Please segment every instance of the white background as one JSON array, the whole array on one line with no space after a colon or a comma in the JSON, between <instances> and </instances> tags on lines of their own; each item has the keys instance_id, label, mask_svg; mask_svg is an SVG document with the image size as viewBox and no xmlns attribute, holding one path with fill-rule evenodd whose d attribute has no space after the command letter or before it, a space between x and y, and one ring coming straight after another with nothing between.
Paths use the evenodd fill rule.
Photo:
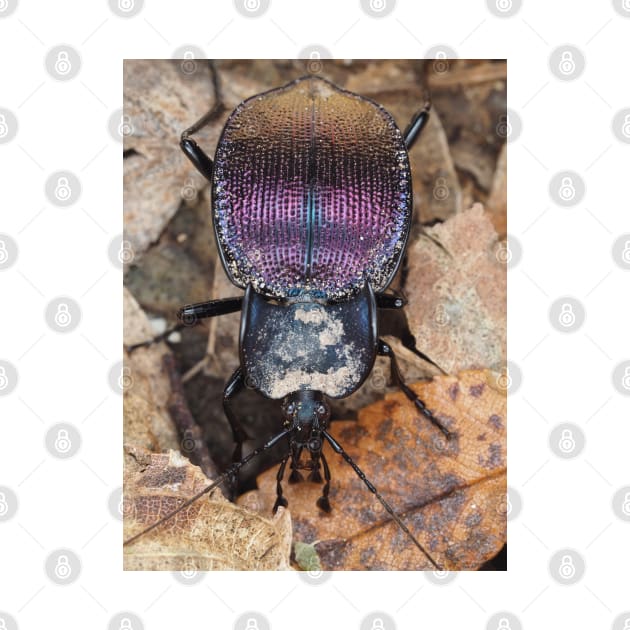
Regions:
<instances>
[{"instance_id":1,"label":"white background","mask_svg":"<svg viewBox=\"0 0 630 630\"><path fill-rule=\"evenodd\" d=\"M0 483L18 494L17 515L0 525L0 610L10 613L20 628L106 628L116 613L133 610L148 628L229 628L245 610L260 611L274 628L359 627L366 614L382 610L393 617L397 627L484 628L496 611L509 610L525 628L608 628L630 605L627 568L630 563L629 524L616 516L612 507L613 493L630 482L628 400L613 386L612 371L619 362L628 359L629 274L614 263L610 250L616 238L630 230L628 215L630 146L619 141L611 130L613 115L629 105L630 18L620 16L609 1L593 3L525 1L516 16L497 18L482 1L430 2L399 1L392 13L377 20L363 12L358 1L320 0L310 3L273 0L265 15L247 19L229 1L162 3L148 0L140 14L126 20L111 12L106 1L22 2L10 16L0 18L0 107L11 110L20 122L16 138L0 147L0 232L13 236L20 250L16 264L0 273L0 357L17 366L18 386L0 401ZM121 272L110 263L106 248L122 230L121 145L108 133L108 117L122 105L122 58L169 58L182 44L195 44L213 58L295 57L307 44L323 45L338 58L382 57L418 58L434 45L449 45L461 57L508 58L508 106L522 119L523 131L509 146L509 231L522 246L522 260L509 271L509 356L523 374L522 383L509 399L509 484L522 500L522 511L509 522L509 572L461 573L448 585L434 585L422 573L336 574L321 586L310 586L294 574L208 574L195 586L183 586L168 573L122 573L121 523L109 513L108 498L121 484L121 397L110 389L108 371L121 357ZM43 320L47 302L63 294L77 299L83 312L80 326L70 334L55 334ZM79 202L65 209L51 205L43 192L47 175L62 168L75 172L82 182ZM55 81L44 68L45 54L63 42L76 47L83 61L79 75L68 82ZM47 428L62 421L79 429L83 443L77 456L64 460L52 457L43 444ZM554 329L548 315L551 302L565 294L581 301L587 315L583 327L569 335ZM561 170L575 170L584 180L587 192L579 205L563 208L553 202L548 191L550 179ZM64 587L53 583L43 570L47 555L62 546L80 555L80 579ZM575 81L560 81L550 72L549 57L556 46L568 43L580 48L586 60L585 72ZM551 555L565 546L578 552L585 561L585 575L574 585L559 584L548 571ZM549 448L549 433L564 421L582 427L585 447L577 457L562 460Z\"/></svg>"}]
</instances>

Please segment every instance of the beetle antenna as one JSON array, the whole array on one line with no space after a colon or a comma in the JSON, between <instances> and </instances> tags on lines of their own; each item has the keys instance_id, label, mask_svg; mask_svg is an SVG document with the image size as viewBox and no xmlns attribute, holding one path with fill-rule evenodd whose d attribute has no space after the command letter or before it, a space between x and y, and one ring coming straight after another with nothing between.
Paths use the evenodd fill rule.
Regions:
<instances>
[{"instance_id":1,"label":"beetle antenna","mask_svg":"<svg viewBox=\"0 0 630 630\"><path fill-rule=\"evenodd\" d=\"M286 430L273 437L264 444L254 450L238 462L233 463L219 478L190 498L168 514L137 534L123 542L124 546L131 544L144 535L163 524L171 519L177 514L195 502L201 497L215 489L239 471L247 463L265 451L271 448L281 440L290 434L290 430Z\"/></svg>"},{"instance_id":2,"label":"beetle antenna","mask_svg":"<svg viewBox=\"0 0 630 630\"><path fill-rule=\"evenodd\" d=\"M403 522L390 505L382 496L373 484L369 481L364 473L338 442L326 431L322 431L322 434L331 446L335 452L341 455L344 460L349 464L371 492L372 492L388 513L398 525L408 536L415 545L427 558L436 570L444 570L437 563L426 549L420 543Z\"/></svg>"}]
</instances>

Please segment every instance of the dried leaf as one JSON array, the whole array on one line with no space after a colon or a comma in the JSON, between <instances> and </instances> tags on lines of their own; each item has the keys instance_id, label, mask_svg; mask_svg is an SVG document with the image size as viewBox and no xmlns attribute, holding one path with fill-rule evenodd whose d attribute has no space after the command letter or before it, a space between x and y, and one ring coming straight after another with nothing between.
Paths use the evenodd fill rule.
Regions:
<instances>
[{"instance_id":1,"label":"dried leaf","mask_svg":"<svg viewBox=\"0 0 630 630\"><path fill-rule=\"evenodd\" d=\"M124 548L124 570L208 571L213 570L285 570L290 568L289 560L291 545L291 521L287 511L281 509L273 519L235 505L224 499L219 490L215 490L208 496L203 497L160 526ZM126 540L168 514L210 483L203 473L175 451L158 455L127 448L124 487L124 536Z\"/></svg>"},{"instance_id":2,"label":"dried leaf","mask_svg":"<svg viewBox=\"0 0 630 630\"><path fill-rule=\"evenodd\" d=\"M486 207L491 216L495 229L500 236L505 236L507 229L507 144L504 144L497 161L496 169Z\"/></svg>"},{"instance_id":3,"label":"dried leaf","mask_svg":"<svg viewBox=\"0 0 630 630\"><path fill-rule=\"evenodd\" d=\"M506 539L506 428L506 393L497 387L495 375L487 370L474 370L451 376L437 377L430 382L416 384L412 387L456 436L449 442L422 416L402 393L393 394L361 411L357 422L337 422L332 425L332 433L400 516L420 542L443 567L450 570L476 570L500 550ZM314 505L321 492L321 484L306 482L284 486L294 521L294 539L305 542L319 541L316 546L324 570L362 570L366 569L421 570L434 568L393 521L348 465L329 449L324 449L333 477L331 489L332 514L323 514ZM275 500L276 470L269 470L258 478L259 490L252 493L263 512L269 513Z\"/></svg>"},{"instance_id":4,"label":"dried leaf","mask_svg":"<svg viewBox=\"0 0 630 630\"><path fill-rule=\"evenodd\" d=\"M418 239L410 249L406 290L409 304L405 311L411 332L415 338L418 349L427 353L446 373L454 373L464 369L488 367L498 369L506 362L506 272L496 233L489 218L480 204L475 204L471 209L425 231L425 235Z\"/></svg>"},{"instance_id":5,"label":"dried leaf","mask_svg":"<svg viewBox=\"0 0 630 630\"><path fill-rule=\"evenodd\" d=\"M167 409L171 388L167 372L161 369L165 357L170 356L170 352L164 343L157 343L148 347L138 349L131 354L124 352L124 365L122 374L124 415L123 429L126 442L136 446L156 451L179 447L179 440ZM146 316L128 289L123 289L124 339L125 346L145 341L153 337L153 332Z\"/></svg>"},{"instance_id":6,"label":"dried leaf","mask_svg":"<svg viewBox=\"0 0 630 630\"><path fill-rule=\"evenodd\" d=\"M207 68L200 65L198 72L188 75L181 71L181 64L174 60L126 60L124 64L124 113L128 132L124 139L124 149L127 156L124 162L124 211L125 237L136 254L141 254L156 240L181 203L183 188L199 189L206 183L178 148L180 133L201 116L213 102L212 85Z\"/></svg>"}]
</instances>

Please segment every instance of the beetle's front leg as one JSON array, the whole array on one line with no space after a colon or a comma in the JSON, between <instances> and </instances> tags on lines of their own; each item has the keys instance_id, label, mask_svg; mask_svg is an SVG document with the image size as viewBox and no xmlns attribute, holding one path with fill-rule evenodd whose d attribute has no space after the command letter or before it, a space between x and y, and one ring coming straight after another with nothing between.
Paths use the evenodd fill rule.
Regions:
<instances>
[{"instance_id":1,"label":"beetle's front leg","mask_svg":"<svg viewBox=\"0 0 630 630\"><path fill-rule=\"evenodd\" d=\"M179 310L178 315L179 322L159 335L148 340L127 346L125 349L130 353L141 347L146 347L166 339L172 334L188 327L196 325L201 319L218 316L240 311L242 307L243 297L238 297L214 300L188 305Z\"/></svg>"},{"instance_id":2,"label":"beetle's front leg","mask_svg":"<svg viewBox=\"0 0 630 630\"><path fill-rule=\"evenodd\" d=\"M377 351L380 356L389 357L391 362L391 370L393 379L407 397L428 420L435 426L449 439L452 434L433 414L426 406L424 402L406 384L401 373L394 353L391 347L379 338Z\"/></svg>"}]
</instances>

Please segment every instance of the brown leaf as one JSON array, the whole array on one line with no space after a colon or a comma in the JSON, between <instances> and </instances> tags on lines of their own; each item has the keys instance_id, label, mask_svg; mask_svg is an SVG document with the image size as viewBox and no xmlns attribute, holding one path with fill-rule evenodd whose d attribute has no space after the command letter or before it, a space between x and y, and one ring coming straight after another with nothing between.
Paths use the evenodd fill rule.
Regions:
<instances>
[{"instance_id":1,"label":"brown leaf","mask_svg":"<svg viewBox=\"0 0 630 630\"><path fill-rule=\"evenodd\" d=\"M157 343L145 348L139 348L131 354L124 352L123 387L124 422L123 426L125 441L136 446L156 451L179 447L179 440L167 409L171 388L168 375L162 368L164 358L171 355L164 343ZM128 289L123 289L124 339L125 346L145 341L153 337L153 332L146 316Z\"/></svg>"},{"instance_id":2,"label":"brown leaf","mask_svg":"<svg viewBox=\"0 0 630 630\"><path fill-rule=\"evenodd\" d=\"M141 254L156 240L181 203L183 188L199 189L206 183L179 149L179 137L181 132L201 116L213 102L212 85L205 63L192 76L182 73L180 62L173 60L128 60L123 63L124 81L124 113L130 133L124 137L124 149L127 153L123 168L124 182L124 212L125 236L136 254ZM210 139L214 143L218 137L218 132Z\"/></svg>"},{"instance_id":3,"label":"brown leaf","mask_svg":"<svg viewBox=\"0 0 630 630\"><path fill-rule=\"evenodd\" d=\"M273 519L235 505L224 499L219 490L215 490L208 496L204 496L163 524L124 548L124 570L208 571L213 570L290 570L291 523L288 511L281 509ZM210 483L203 473L175 451L158 455L127 448L124 484L124 539L129 539L172 511Z\"/></svg>"},{"instance_id":4,"label":"brown leaf","mask_svg":"<svg viewBox=\"0 0 630 630\"><path fill-rule=\"evenodd\" d=\"M498 369L506 362L506 270L501 258L497 235L488 216L480 204L428 230L410 248L406 290L409 304L405 310L410 330L416 341L417 348L427 354L447 373L454 373L464 369L488 367Z\"/></svg>"},{"instance_id":5,"label":"brown leaf","mask_svg":"<svg viewBox=\"0 0 630 630\"><path fill-rule=\"evenodd\" d=\"M441 376L412 388L455 435L449 442L423 417L402 393L395 393L361 411L357 422L334 422L330 431L400 516L420 542L446 570L475 570L498 553L506 540L506 407L505 392L497 388L495 375L487 370L464 371L457 376ZM294 521L294 539L305 543L319 541L316 547L324 570L362 570L366 569L419 570L434 568L392 520L350 467L330 449L324 448L333 478L330 497L333 509L330 514L321 513L314 505L321 492L321 484L306 482L284 486ZM258 478L260 490L250 493L264 513L269 513L275 500L276 470L269 470Z\"/></svg>"},{"instance_id":6,"label":"brown leaf","mask_svg":"<svg viewBox=\"0 0 630 630\"><path fill-rule=\"evenodd\" d=\"M500 236L505 236L507 229L507 144L504 144L497 161L496 169L487 203L487 209L491 216L495 229Z\"/></svg>"}]
</instances>

